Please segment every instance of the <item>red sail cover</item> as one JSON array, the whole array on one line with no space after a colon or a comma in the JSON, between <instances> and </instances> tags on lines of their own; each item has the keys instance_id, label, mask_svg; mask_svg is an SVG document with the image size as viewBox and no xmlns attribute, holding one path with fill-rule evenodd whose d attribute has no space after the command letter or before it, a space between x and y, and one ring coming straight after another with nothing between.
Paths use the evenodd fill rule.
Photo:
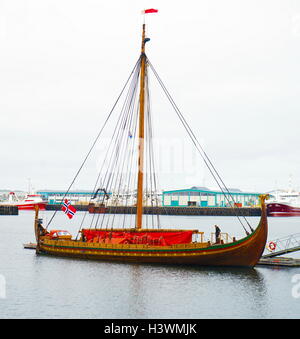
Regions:
<instances>
[{"instance_id":1,"label":"red sail cover","mask_svg":"<svg viewBox=\"0 0 300 339\"><path fill-rule=\"evenodd\" d=\"M176 244L184 244L192 242L192 237L193 231L157 232L159 231L151 232L152 231L144 232L128 232L93 230L83 229L82 232L87 242L101 242L125 244L147 244L153 246L166 246Z\"/></svg>"}]
</instances>

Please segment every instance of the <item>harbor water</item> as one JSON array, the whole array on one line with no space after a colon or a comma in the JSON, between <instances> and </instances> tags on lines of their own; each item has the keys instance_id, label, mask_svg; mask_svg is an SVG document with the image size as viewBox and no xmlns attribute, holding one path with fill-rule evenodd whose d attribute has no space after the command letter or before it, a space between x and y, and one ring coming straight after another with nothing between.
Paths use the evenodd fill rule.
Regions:
<instances>
[{"instance_id":1,"label":"harbor water","mask_svg":"<svg viewBox=\"0 0 300 339\"><path fill-rule=\"evenodd\" d=\"M114 263L58 258L36 255L34 250L24 249L23 244L34 240L33 227L34 211L20 211L18 216L0 216L0 318L89 318L112 319L185 319L228 318L246 319L251 318L300 318L300 268L259 266L252 269L242 268L191 267ZM162 226L204 230L207 240L217 223L222 231L238 237L244 236L243 230L234 217L186 216L161 216ZM269 240L300 232L300 218L269 218ZM84 212L78 212L71 222L62 213L58 213L52 228L69 230L74 234L78 228L74 219L81 217ZM247 219L254 228L258 222L259 217L248 217ZM45 211L42 216L46 221L51 218L53 211ZM299 253L294 253L289 256L299 258Z\"/></svg>"}]
</instances>

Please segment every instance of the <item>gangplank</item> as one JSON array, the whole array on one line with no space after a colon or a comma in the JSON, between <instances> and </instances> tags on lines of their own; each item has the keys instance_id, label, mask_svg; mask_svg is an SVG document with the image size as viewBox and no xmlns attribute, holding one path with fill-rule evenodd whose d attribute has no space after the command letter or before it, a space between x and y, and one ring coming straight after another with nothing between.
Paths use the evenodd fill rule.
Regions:
<instances>
[{"instance_id":1,"label":"gangplank","mask_svg":"<svg viewBox=\"0 0 300 339\"><path fill-rule=\"evenodd\" d=\"M272 246L276 247L273 250L268 253L267 254L268 249L266 249L262 257L263 258L270 258L287 254L298 251L300 250L300 233L296 233L291 235L274 240L270 241L269 244L275 244Z\"/></svg>"}]
</instances>

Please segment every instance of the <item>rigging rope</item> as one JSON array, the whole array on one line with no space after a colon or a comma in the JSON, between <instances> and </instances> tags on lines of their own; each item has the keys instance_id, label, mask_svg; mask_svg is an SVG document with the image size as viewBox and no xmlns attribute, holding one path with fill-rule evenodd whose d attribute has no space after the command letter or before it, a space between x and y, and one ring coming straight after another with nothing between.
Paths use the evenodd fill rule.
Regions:
<instances>
[{"instance_id":1,"label":"rigging rope","mask_svg":"<svg viewBox=\"0 0 300 339\"><path fill-rule=\"evenodd\" d=\"M108 122L111 117L114 110L125 89L126 88L129 81L140 62L140 56L139 58L130 74L117 99L113 106L104 123L102 127L96 137L84 159L82 163L74 177L63 197L62 201L60 205L62 205L64 201L65 198L69 192L72 186L77 178L83 167L90 155L98 140ZM57 210L56 209L46 227L47 230L48 228L51 223L57 212Z\"/></svg>"},{"instance_id":2,"label":"rigging rope","mask_svg":"<svg viewBox=\"0 0 300 339\"><path fill-rule=\"evenodd\" d=\"M129 79L132 77L132 79L127 95L119 116L117 123L114 130L103 161L94 187L94 191L96 190L100 177L103 176L102 184L106 189L106 191L111 192L111 196L113 199L113 193L114 191L112 183L115 175L115 171L113 171L113 168L116 163L118 159L118 155L120 150L122 138L124 138L124 126L126 126L126 122L128 119L128 113L127 108L128 104L132 99L133 93L136 92L136 83L139 75L140 67L140 58L136 65L134 70ZM95 218L96 214L94 212L89 228L92 228L94 220L96 218L94 226L95 228L98 226L101 214L99 213ZM82 228L85 217L85 215L79 228L78 235ZM101 223L101 228L102 228L104 221L105 214L104 212ZM106 171L103 175L103 173L104 168L106 164Z\"/></svg>"},{"instance_id":3,"label":"rigging rope","mask_svg":"<svg viewBox=\"0 0 300 339\"><path fill-rule=\"evenodd\" d=\"M236 208L234 204L232 207L232 202L228 199L228 195L234 202L234 200L230 192L220 176L218 172L201 145L184 117L177 106L161 79L151 63L147 57L147 61L150 67L167 97L169 101L173 107L178 117L183 125L189 136L192 142L198 151L203 160L210 172L227 201L233 210L236 216L240 222L243 228L247 235L249 234L237 213L236 212ZM244 215L243 217L252 233L253 229L247 220ZM226 191L225 193L220 183L221 183Z\"/></svg>"},{"instance_id":4,"label":"rigging rope","mask_svg":"<svg viewBox=\"0 0 300 339\"><path fill-rule=\"evenodd\" d=\"M137 166L137 157L134 152L134 144L137 137L138 105L137 94L141 63L141 55L128 78L97 136L92 144L81 165L63 197L61 204L62 204L90 155L116 107L130 80L132 79L122 108L115 127L94 187L93 194L97 191L98 183L103 174L102 186L105 190L111 193L112 200L115 199L115 211L116 213L120 198L124 200L124 196L122 184L127 183L128 191L131 184L136 184L137 179L137 175L134 175L134 166ZM157 196L158 190L155 167L153 141L153 135L151 111L149 85L148 87L149 75L147 71L145 75L146 102L147 106L145 120L145 139L147 147L145 153L148 157L145 166L146 171L145 182L146 187L145 194L146 201L150 200L152 211L155 203L158 208L158 200ZM231 207L246 233L249 234L244 225L236 212L236 206L229 199L230 197L234 203L232 195L226 186L215 167L199 142L188 123L182 114L159 76L147 57L146 62L150 67L194 145L227 201ZM96 218L93 213L90 228L98 226L101 214L99 212ZM115 215L111 218L109 213L106 222L106 230L108 230L109 226L113 227ZM83 225L87 212L86 212L83 217L76 239ZM46 228L48 228L57 212L57 209L52 216ZM101 224L101 229L104 225L105 213L103 213ZM252 232L253 230L244 215L243 218ZM129 194L125 194L126 207L129 200ZM160 228L159 216L157 213L157 227ZM123 221L123 227L124 229L126 215L125 213ZM152 227L154 227L154 219L152 213ZM105 165L107 165L106 172L102 173ZM146 222L148 228L148 216Z\"/></svg>"}]
</instances>

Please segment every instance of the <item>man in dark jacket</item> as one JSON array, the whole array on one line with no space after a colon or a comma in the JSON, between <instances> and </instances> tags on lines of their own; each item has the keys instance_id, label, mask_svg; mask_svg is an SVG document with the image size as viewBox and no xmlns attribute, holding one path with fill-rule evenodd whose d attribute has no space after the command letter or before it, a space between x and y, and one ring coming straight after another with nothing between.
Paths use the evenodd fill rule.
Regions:
<instances>
[{"instance_id":1,"label":"man in dark jacket","mask_svg":"<svg viewBox=\"0 0 300 339\"><path fill-rule=\"evenodd\" d=\"M216 225L215 226L215 237L216 243L220 243L220 235L221 231L219 227Z\"/></svg>"}]
</instances>

